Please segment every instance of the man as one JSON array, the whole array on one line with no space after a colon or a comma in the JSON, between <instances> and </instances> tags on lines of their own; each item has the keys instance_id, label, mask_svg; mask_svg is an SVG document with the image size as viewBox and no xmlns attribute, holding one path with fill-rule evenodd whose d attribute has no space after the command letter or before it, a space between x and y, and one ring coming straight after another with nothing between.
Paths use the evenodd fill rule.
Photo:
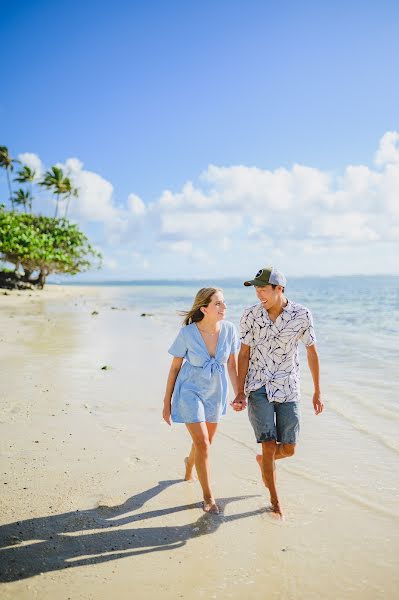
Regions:
<instances>
[{"instance_id":1,"label":"man","mask_svg":"<svg viewBox=\"0 0 399 600\"><path fill-rule=\"evenodd\" d=\"M254 279L244 282L244 286L254 286L260 303L245 310L240 323L241 346L238 361L238 393L232 405L237 412L246 408L248 399L248 415L258 443L262 443L262 455L257 455L256 459L261 469L263 482L269 488L272 511L279 517L283 517L276 486L275 460L293 456L299 433L299 375L298 344L301 340L306 347L308 363L314 384L313 405L316 416L323 411L319 381L319 364L312 318L310 311L302 305L290 301L284 296L286 277L274 267L259 269Z\"/></svg>"}]
</instances>

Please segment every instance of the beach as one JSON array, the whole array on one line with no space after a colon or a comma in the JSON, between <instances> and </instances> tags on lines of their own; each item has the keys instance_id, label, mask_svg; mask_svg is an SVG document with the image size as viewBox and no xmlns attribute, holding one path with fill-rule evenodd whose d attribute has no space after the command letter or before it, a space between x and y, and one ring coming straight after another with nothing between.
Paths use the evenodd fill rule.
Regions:
<instances>
[{"instance_id":1,"label":"beach","mask_svg":"<svg viewBox=\"0 0 399 600\"><path fill-rule=\"evenodd\" d=\"M0 293L0 354L2 369L0 400L1 499L0 508L0 597L7 599L101 599L106 598L167 599L238 598L278 600L305 599L389 600L397 597L399 539L397 409L392 405L368 406L373 399L364 392L365 404L357 410L356 401L345 409L333 361L323 373L326 412L317 417L312 413L310 378L303 363L301 438L296 456L278 463L278 483L286 519L278 522L266 509L268 500L255 459L257 448L246 414L238 414L229 409L213 444L211 458L215 494L222 509L220 515L203 514L200 505L201 491L198 483L183 482L184 460L190 446L184 425L167 426L161 419L163 396L170 359L167 351L178 328L178 318L169 319L137 300L135 304L125 301L127 289L90 286L48 286L42 291ZM371 413L381 421L375 431L369 426ZM387 388L391 382L381 375Z\"/></svg>"}]
</instances>

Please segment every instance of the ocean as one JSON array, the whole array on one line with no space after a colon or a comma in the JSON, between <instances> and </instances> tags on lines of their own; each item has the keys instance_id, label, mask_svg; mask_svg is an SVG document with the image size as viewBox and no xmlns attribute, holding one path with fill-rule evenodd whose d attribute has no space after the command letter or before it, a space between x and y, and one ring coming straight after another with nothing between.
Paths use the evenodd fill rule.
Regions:
<instances>
[{"instance_id":1,"label":"ocean","mask_svg":"<svg viewBox=\"0 0 399 600\"><path fill-rule=\"evenodd\" d=\"M310 441L296 459L294 474L309 479L374 510L388 514L392 517L398 517L399 483L397 473L397 462L399 451L399 384L397 375L399 360L399 277L374 277L354 276L323 278L291 278L286 289L286 297L308 307L313 315L321 366L321 381L325 412L317 418L313 415L311 406L312 386L304 348L300 349L303 420L301 436ZM159 325L166 340L173 341L181 320L177 311L190 308L194 295L200 287L215 285L223 289L227 307L227 318L238 326L242 309L257 302L254 290L243 286L241 280L199 281L148 281L95 283L107 289L106 304L141 315L145 313ZM247 422L235 420L230 431L238 440L247 440ZM284 461L284 469L291 471L291 464Z\"/></svg>"}]
</instances>

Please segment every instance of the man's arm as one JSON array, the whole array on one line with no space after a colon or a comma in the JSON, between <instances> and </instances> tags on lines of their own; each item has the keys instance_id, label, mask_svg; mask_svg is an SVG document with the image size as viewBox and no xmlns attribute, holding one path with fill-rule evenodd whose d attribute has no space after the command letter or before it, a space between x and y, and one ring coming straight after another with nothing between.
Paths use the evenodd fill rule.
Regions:
<instances>
[{"instance_id":1,"label":"man's arm","mask_svg":"<svg viewBox=\"0 0 399 600\"><path fill-rule=\"evenodd\" d=\"M320 375L319 360L316 346L317 345L313 344L306 347L307 352L307 356L309 368L312 376L314 386L313 403L316 416L323 411L324 405L321 399L320 382Z\"/></svg>"},{"instance_id":2,"label":"man's arm","mask_svg":"<svg viewBox=\"0 0 399 600\"><path fill-rule=\"evenodd\" d=\"M246 397L244 391L245 381L247 374L249 366L250 351L250 347L245 344L241 343L241 345L238 357L238 389L236 397L232 404L233 410L240 411L246 408L247 404Z\"/></svg>"}]
</instances>

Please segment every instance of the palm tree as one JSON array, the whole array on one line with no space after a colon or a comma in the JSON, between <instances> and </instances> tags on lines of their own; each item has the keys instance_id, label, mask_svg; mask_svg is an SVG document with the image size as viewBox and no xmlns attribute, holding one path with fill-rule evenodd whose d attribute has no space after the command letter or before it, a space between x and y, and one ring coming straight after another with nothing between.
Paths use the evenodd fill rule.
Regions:
<instances>
[{"instance_id":1,"label":"palm tree","mask_svg":"<svg viewBox=\"0 0 399 600\"><path fill-rule=\"evenodd\" d=\"M70 192L67 194L66 199L67 197L67 202L65 210L64 219L65 217L66 219L69 208L71 197L77 198L79 194L79 189L77 188L73 188L71 185L71 189Z\"/></svg>"},{"instance_id":2,"label":"palm tree","mask_svg":"<svg viewBox=\"0 0 399 600\"><path fill-rule=\"evenodd\" d=\"M54 218L57 217L59 205L59 201L61 196L69 194L71 188L71 184L69 178L65 177L61 168L54 166L49 170L45 172L43 179L38 184L48 189L53 190L56 196L56 206Z\"/></svg>"},{"instance_id":3,"label":"palm tree","mask_svg":"<svg viewBox=\"0 0 399 600\"><path fill-rule=\"evenodd\" d=\"M24 183L29 184L30 197L30 208L32 208L33 192L33 183L36 177L36 171L32 169L27 165L23 165L23 166L17 175L13 180L20 183Z\"/></svg>"},{"instance_id":4,"label":"palm tree","mask_svg":"<svg viewBox=\"0 0 399 600\"><path fill-rule=\"evenodd\" d=\"M8 186L9 190L9 198L11 202L13 209L14 207L10 177L10 172L13 171L14 164L21 162L16 159L12 158L9 154L8 148L5 146L0 146L0 166L6 170Z\"/></svg>"},{"instance_id":5,"label":"palm tree","mask_svg":"<svg viewBox=\"0 0 399 600\"><path fill-rule=\"evenodd\" d=\"M18 205L23 205L26 212L26 207L28 206L30 210L31 213L32 209L32 202L33 198L31 192L28 190L24 190L21 188L14 192L14 193L12 198L14 203Z\"/></svg>"}]
</instances>

